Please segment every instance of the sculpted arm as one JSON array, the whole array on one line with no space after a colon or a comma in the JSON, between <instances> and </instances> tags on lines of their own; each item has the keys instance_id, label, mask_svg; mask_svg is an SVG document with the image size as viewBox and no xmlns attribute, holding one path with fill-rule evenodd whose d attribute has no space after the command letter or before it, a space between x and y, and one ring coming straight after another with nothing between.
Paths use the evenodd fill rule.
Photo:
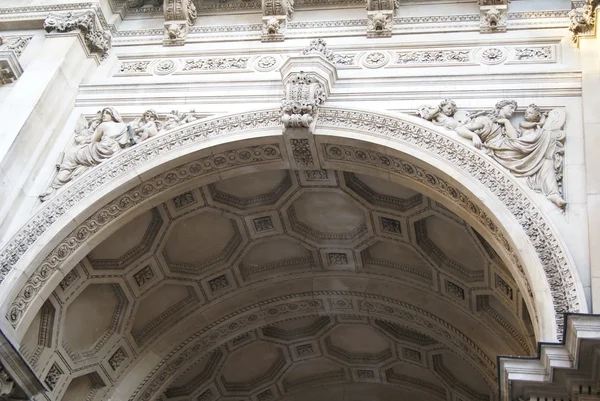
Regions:
<instances>
[{"instance_id":1,"label":"sculpted arm","mask_svg":"<svg viewBox=\"0 0 600 401\"><path fill-rule=\"evenodd\" d=\"M456 127L455 131L461 136L472 141L474 147L481 150L482 144L480 137L473 131L477 130L485 128L484 127L483 123L476 121L472 121L472 122Z\"/></svg>"},{"instance_id":2,"label":"sculpted arm","mask_svg":"<svg viewBox=\"0 0 600 401\"><path fill-rule=\"evenodd\" d=\"M503 124L504 126L506 135L510 138L515 139L517 138L521 135L508 119L498 119L497 122Z\"/></svg>"}]
</instances>

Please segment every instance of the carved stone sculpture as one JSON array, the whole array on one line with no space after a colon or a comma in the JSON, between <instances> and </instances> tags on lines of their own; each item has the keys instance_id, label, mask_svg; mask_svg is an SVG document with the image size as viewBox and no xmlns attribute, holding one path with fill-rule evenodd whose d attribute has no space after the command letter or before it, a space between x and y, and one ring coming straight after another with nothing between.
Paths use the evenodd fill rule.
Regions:
<instances>
[{"instance_id":1,"label":"carved stone sculpture","mask_svg":"<svg viewBox=\"0 0 600 401\"><path fill-rule=\"evenodd\" d=\"M480 0L480 32L484 33L501 32L506 31L507 24L506 19L506 14L510 0Z\"/></svg>"},{"instance_id":2,"label":"carved stone sculpture","mask_svg":"<svg viewBox=\"0 0 600 401\"><path fill-rule=\"evenodd\" d=\"M596 17L595 19L596 9L600 1L598 0L585 0L584 6L580 8L576 8L570 11L568 15L570 19L570 24L569 29L571 33L571 38L574 43L578 43L579 37L584 35L593 34L595 27Z\"/></svg>"},{"instance_id":3,"label":"carved stone sculpture","mask_svg":"<svg viewBox=\"0 0 600 401\"><path fill-rule=\"evenodd\" d=\"M162 124L162 130L164 131L176 128L184 124L192 122L198 120L194 115L194 109L187 113L182 113L174 109L171 113L166 116L164 124Z\"/></svg>"},{"instance_id":4,"label":"carved stone sculpture","mask_svg":"<svg viewBox=\"0 0 600 401\"><path fill-rule=\"evenodd\" d=\"M80 14L73 14L69 12L65 15L51 14L46 18L43 25L45 30L49 33L53 32L62 33L70 32L78 29L83 35L86 46L91 53L98 54L101 58L105 58L111 46L111 36L108 32L104 32L99 24L96 20L95 15L91 10Z\"/></svg>"},{"instance_id":5,"label":"carved stone sculpture","mask_svg":"<svg viewBox=\"0 0 600 401\"><path fill-rule=\"evenodd\" d=\"M383 11L369 12L368 15L367 29L367 33L369 37L378 36L391 36L392 30L393 11L389 10Z\"/></svg>"},{"instance_id":6,"label":"carved stone sculpture","mask_svg":"<svg viewBox=\"0 0 600 401\"><path fill-rule=\"evenodd\" d=\"M264 41L279 41L284 40L286 30L287 26L287 17L283 16L270 16L268 17L263 17L263 26L261 40Z\"/></svg>"},{"instance_id":7,"label":"carved stone sculpture","mask_svg":"<svg viewBox=\"0 0 600 401\"><path fill-rule=\"evenodd\" d=\"M193 0L165 0L163 8L165 21L164 26L164 36L163 45L182 45L184 44L188 34L188 27L193 25L195 23L197 16L197 11L195 6Z\"/></svg>"},{"instance_id":8,"label":"carved stone sculpture","mask_svg":"<svg viewBox=\"0 0 600 401\"><path fill-rule=\"evenodd\" d=\"M323 105L325 101L325 94L323 85L311 76L302 72L295 75L285 87L284 97L282 101L281 110L282 115L281 118L284 128L307 128L312 131L313 122L315 121L318 107Z\"/></svg>"},{"instance_id":9,"label":"carved stone sculpture","mask_svg":"<svg viewBox=\"0 0 600 401\"><path fill-rule=\"evenodd\" d=\"M391 36L392 32L393 20L395 10L398 6L398 0L367 0L367 37L382 37Z\"/></svg>"},{"instance_id":10,"label":"carved stone sculpture","mask_svg":"<svg viewBox=\"0 0 600 401\"><path fill-rule=\"evenodd\" d=\"M263 15L262 19L263 25L261 40L264 41L279 41L284 40L287 23L292 17L294 9L294 0L262 0L262 7Z\"/></svg>"},{"instance_id":11,"label":"carved stone sculpture","mask_svg":"<svg viewBox=\"0 0 600 401\"><path fill-rule=\"evenodd\" d=\"M504 100L497 103L494 110L488 113L480 112L472 114L457 111L455 102L448 99L441 102L439 106L434 108L423 106L419 107L418 112L421 117L448 129L456 131L459 135L472 141L474 147L484 150L487 154L517 177L526 179L528 186L534 190L542 193L559 208L564 208L566 203L561 194L565 132L562 130L566 117L563 109L555 109L545 114L534 104L528 106L524 114L524 119L518 128L512 125L511 119L517 108L517 102L510 100Z\"/></svg>"}]
</instances>

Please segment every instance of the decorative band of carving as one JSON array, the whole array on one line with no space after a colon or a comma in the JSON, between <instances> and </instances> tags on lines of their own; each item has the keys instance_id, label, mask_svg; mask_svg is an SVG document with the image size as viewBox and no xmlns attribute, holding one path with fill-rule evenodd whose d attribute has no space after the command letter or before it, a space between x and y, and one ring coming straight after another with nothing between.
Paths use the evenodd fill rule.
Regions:
<instances>
[{"instance_id":1,"label":"decorative band of carving","mask_svg":"<svg viewBox=\"0 0 600 401\"><path fill-rule=\"evenodd\" d=\"M539 210L532 204L523 190L483 156L441 135L422 127L388 117L369 113L323 108L317 123L317 127L338 127L378 134L410 143L437 155L457 166L479 181L500 199L520 224L531 242L544 268L553 299L559 338L562 334L563 313L580 311L580 307L576 284L571 272L567 255ZM445 195L479 220L498 240L504 247L523 276L524 270L515 251L488 216L464 194L436 176L405 161L376 152L369 152L351 147L333 145L325 147L325 157L330 159L365 164L399 173L418 181Z\"/></svg>"},{"instance_id":2,"label":"decorative band of carving","mask_svg":"<svg viewBox=\"0 0 600 401\"><path fill-rule=\"evenodd\" d=\"M334 313L326 312L329 301L343 299L352 306L355 314L373 317L392 322L402 322L402 326L411 327L427 333L441 343L447 346L479 372L490 388L495 388L497 374L495 362L467 336L455 327L437 316L410 304L382 296L346 291L316 291L308 293L292 294L263 301L235 311L208 325L185 340L172 351L148 374L129 399L131 401L148 401L162 389L181 369L209 353L217 346L228 340L257 327L266 320L273 322L287 318L292 315Z\"/></svg>"}]
</instances>

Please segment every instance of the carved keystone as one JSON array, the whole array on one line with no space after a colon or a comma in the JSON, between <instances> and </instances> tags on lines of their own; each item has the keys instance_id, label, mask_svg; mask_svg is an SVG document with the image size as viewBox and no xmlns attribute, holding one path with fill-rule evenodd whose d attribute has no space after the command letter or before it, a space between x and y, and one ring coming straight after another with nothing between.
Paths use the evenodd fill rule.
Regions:
<instances>
[{"instance_id":1,"label":"carved keystone","mask_svg":"<svg viewBox=\"0 0 600 401\"><path fill-rule=\"evenodd\" d=\"M300 55L290 57L282 66L280 71L284 88L284 95L281 107L281 119L285 136L286 146L290 155L293 155L293 168L314 170L320 168L312 135L315 127L319 108L323 105L337 79L337 71L331 60L333 59L333 53L326 48L326 44L321 38L313 41Z\"/></svg>"},{"instance_id":2,"label":"carved keystone","mask_svg":"<svg viewBox=\"0 0 600 401\"><path fill-rule=\"evenodd\" d=\"M510 0L480 0L480 33L488 33L505 32L507 28L507 11Z\"/></svg>"},{"instance_id":3,"label":"carved keystone","mask_svg":"<svg viewBox=\"0 0 600 401\"><path fill-rule=\"evenodd\" d=\"M388 37L392 35L393 21L395 10L397 7L397 1L391 0L367 0L367 37Z\"/></svg>"}]
</instances>

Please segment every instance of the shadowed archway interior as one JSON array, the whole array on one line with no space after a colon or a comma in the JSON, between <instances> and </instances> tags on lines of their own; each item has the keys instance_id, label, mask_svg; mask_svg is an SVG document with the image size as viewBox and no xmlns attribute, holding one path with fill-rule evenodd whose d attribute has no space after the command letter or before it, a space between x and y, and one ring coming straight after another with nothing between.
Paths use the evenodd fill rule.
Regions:
<instances>
[{"instance_id":1,"label":"shadowed archway interior","mask_svg":"<svg viewBox=\"0 0 600 401\"><path fill-rule=\"evenodd\" d=\"M497 398L496 354L531 355L536 351L531 319L515 281L494 250L472 227L440 204L411 189L370 175L329 170L294 171L270 170L223 180L180 194L133 219L92 250L58 285L28 328L20 350L53 393L64 394L63 400L108 399L124 382L130 387L128 397L133 400L263 401L280 400L385 400L398 398L485 401Z\"/></svg>"}]
</instances>

